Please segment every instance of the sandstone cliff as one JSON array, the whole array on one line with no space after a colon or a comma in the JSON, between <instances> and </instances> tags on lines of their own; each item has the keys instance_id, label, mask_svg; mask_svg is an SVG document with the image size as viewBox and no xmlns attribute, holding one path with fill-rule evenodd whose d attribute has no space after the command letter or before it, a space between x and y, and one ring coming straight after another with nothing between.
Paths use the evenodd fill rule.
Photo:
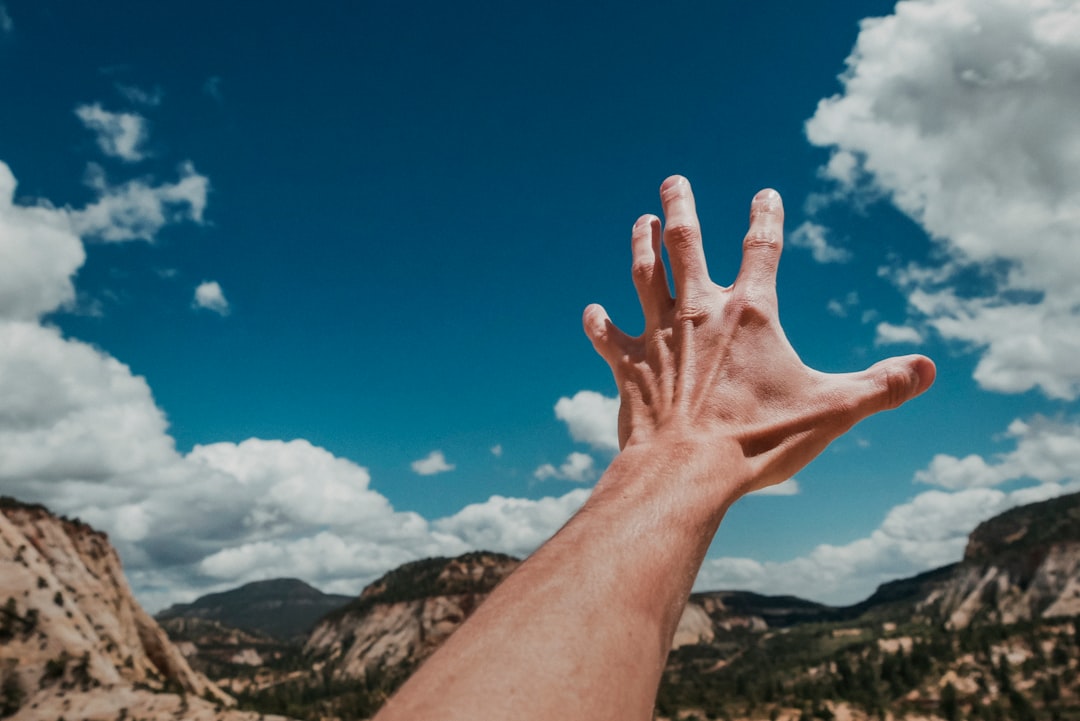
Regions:
<instances>
[{"instance_id":1,"label":"sandstone cliff","mask_svg":"<svg viewBox=\"0 0 1080 721\"><path fill-rule=\"evenodd\" d=\"M336 679L361 679L377 668L382 672L395 669L405 673L426 658L463 623L493 588L519 565L519 560L501 554L477 552L451 559L435 558L408 564L392 571L368 586L352 604L328 616L317 625L304 646L304 652L316 663L328 664Z\"/></svg>"},{"instance_id":2,"label":"sandstone cliff","mask_svg":"<svg viewBox=\"0 0 1080 721\"><path fill-rule=\"evenodd\" d=\"M191 667L157 624L134 600L116 553L104 535L77 521L58 518L41 506L22 504L9 498L0 498L0 688L4 692L1 711L21 720L48 718L112 719L129 715L144 718L212 719L244 719L254 716L224 710L233 700Z\"/></svg>"},{"instance_id":3,"label":"sandstone cliff","mask_svg":"<svg viewBox=\"0 0 1080 721\"><path fill-rule=\"evenodd\" d=\"M954 568L949 579L929 592L919 608L934 612L951 628L963 628L974 623L1008 623L1037 618L1069 617L1080 614L1080 493L1015 508L979 525L971 535L963 561Z\"/></svg>"}]
</instances>

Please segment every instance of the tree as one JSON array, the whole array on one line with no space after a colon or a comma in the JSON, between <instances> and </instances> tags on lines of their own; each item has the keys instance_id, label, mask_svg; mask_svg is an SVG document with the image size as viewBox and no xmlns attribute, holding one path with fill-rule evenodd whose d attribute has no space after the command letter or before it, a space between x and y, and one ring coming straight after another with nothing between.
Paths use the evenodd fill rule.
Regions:
<instances>
[{"instance_id":1,"label":"tree","mask_svg":"<svg viewBox=\"0 0 1080 721\"><path fill-rule=\"evenodd\" d=\"M960 705L957 696L957 691L951 682L945 684L941 691L939 703L939 709L943 717L948 721L959 721L960 717Z\"/></svg>"}]
</instances>

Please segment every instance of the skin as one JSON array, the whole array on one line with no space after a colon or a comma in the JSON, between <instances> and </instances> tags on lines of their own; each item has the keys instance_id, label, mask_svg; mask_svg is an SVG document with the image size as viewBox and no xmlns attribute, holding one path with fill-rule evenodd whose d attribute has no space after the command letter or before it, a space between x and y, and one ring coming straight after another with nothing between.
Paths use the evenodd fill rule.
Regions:
<instances>
[{"instance_id":1,"label":"skin","mask_svg":"<svg viewBox=\"0 0 1080 721\"><path fill-rule=\"evenodd\" d=\"M612 370L620 392L619 438L622 448L581 510L492 593L472 617L421 667L375 718L379 721L651 719L655 696L672 637L707 549L728 507L742 495L788 479L863 417L898 406L928 389L936 372L930 359L916 355L886 359L857 374L825 374L804 365L787 340L779 322L775 281L782 245L783 207L777 192L763 189L753 199L740 272L732 286L716 286L709 277L692 193L687 179L673 175L659 189L667 226L652 214L639 217L632 230L632 275L647 323L643 334L632 338L618 329L598 304L584 309L585 333ZM676 293L669 292L660 244L667 248Z\"/></svg>"}]
</instances>

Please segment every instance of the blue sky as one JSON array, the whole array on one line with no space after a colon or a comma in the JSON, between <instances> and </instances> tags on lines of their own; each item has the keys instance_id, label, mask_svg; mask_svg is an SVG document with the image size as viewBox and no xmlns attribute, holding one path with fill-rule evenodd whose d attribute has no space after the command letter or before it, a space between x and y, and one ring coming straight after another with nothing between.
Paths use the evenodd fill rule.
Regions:
<instances>
[{"instance_id":1,"label":"blue sky","mask_svg":"<svg viewBox=\"0 0 1080 721\"><path fill-rule=\"evenodd\" d=\"M629 276L629 229L638 214L659 211L657 188L667 174L684 173L695 186L713 278L727 284L736 274L750 197L763 186L777 187L786 201L788 239L779 279L782 321L805 362L827 371L858 370L887 355L921 351L938 363L934 390L896 412L870 419L831 447L779 495L748 497L728 513L698 587L742 587L838 602L858 601L882 581L955 560L973 524L1007 507L1074 489L1080 470L1080 356L1075 275L1080 268L1080 132L1070 120L1080 109L1080 11L1066 2L943 0L815 4L745 3L604 4L398 4L104 3L4 0L0 11L0 211L1 386L10 407L0 413L0 490L80 516L111 533L143 602L153 607L257 578L295 574L328 589L352 592L394 564L483 546L524 555L566 519L610 460L614 384L579 328L582 308L598 301L629 331L642 326Z\"/></svg>"}]
</instances>

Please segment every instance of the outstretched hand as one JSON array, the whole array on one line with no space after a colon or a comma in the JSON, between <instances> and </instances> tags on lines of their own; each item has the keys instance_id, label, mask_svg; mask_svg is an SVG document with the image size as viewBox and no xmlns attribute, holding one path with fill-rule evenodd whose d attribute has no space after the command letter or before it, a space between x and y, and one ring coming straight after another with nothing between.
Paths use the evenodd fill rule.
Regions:
<instances>
[{"instance_id":1,"label":"outstretched hand","mask_svg":"<svg viewBox=\"0 0 1080 721\"><path fill-rule=\"evenodd\" d=\"M715 467L725 487L714 490L727 499L784 481L803 467L836 438L868 415L898 406L926 390L936 377L934 363L920 354L890 358L858 373L830 374L813 370L801 361L786 338L779 320L775 281L783 243L783 206L775 190L763 190L753 198L740 272L731 287L715 285L708 275L692 190L684 177L672 176L659 189L667 225L651 214L640 217L632 230L632 275L645 317L645 331L633 338L617 328L600 305L586 307L583 320L587 336L611 368L620 391L619 438L621 448L655 444L689 447L690 454ZM667 248L676 294L670 295L660 244Z\"/></svg>"}]
</instances>

